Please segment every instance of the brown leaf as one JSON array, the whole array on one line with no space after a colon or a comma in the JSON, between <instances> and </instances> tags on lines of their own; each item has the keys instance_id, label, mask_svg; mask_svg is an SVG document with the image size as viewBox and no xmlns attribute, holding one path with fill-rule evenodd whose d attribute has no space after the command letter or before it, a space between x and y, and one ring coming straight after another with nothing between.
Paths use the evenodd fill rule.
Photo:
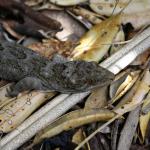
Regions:
<instances>
[{"instance_id":1,"label":"brown leaf","mask_svg":"<svg viewBox=\"0 0 150 150\"><path fill-rule=\"evenodd\" d=\"M42 43L38 42L40 43L35 43L28 46L28 48L30 48L38 52L44 56L50 58L56 53L58 53L66 57L68 57L74 48L76 44L76 43L69 41L59 41L55 39L50 39L46 40L43 40Z\"/></svg>"}]
</instances>

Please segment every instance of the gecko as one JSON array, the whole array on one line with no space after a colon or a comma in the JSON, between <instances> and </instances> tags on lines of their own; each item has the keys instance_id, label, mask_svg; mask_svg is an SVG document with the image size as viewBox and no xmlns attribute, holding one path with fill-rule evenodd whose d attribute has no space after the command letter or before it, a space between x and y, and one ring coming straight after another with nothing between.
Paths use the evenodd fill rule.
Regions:
<instances>
[{"instance_id":1,"label":"gecko","mask_svg":"<svg viewBox=\"0 0 150 150\"><path fill-rule=\"evenodd\" d=\"M58 54L54 55L51 59L49 59L32 50L21 45L16 43L12 43L5 41L0 42L0 79L9 81L13 81L14 83L7 92L8 92L8 96L12 97L16 97L19 93L24 91L39 90L43 90L55 91L63 93L78 93L83 92L90 91L98 87L102 87L102 86L110 84L114 78L114 74L108 70L100 66L95 62L89 62L82 60L73 60L71 61L64 57Z\"/></svg>"}]
</instances>

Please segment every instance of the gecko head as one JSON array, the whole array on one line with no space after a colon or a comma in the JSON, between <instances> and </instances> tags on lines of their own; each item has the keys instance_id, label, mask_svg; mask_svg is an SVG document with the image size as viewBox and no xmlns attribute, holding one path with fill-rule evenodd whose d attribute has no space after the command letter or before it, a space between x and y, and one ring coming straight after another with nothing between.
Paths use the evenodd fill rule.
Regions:
<instances>
[{"instance_id":1,"label":"gecko head","mask_svg":"<svg viewBox=\"0 0 150 150\"><path fill-rule=\"evenodd\" d=\"M72 90L76 90L78 92L82 92L91 90L97 87L103 86L109 84L114 78L114 74L106 69L101 67L96 63L95 62L77 61L70 61L72 62L68 62L64 65L66 65L64 72L63 70L63 75L68 81L69 79L68 85L69 83L72 87Z\"/></svg>"}]
</instances>

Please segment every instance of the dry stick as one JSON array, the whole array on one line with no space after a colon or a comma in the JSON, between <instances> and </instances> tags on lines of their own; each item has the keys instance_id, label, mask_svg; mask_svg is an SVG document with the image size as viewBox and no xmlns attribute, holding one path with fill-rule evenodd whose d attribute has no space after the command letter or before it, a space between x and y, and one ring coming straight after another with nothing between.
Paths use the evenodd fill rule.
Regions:
<instances>
[{"instance_id":1,"label":"dry stick","mask_svg":"<svg viewBox=\"0 0 150 150\"><path fill-rule=\"evenodd\" d=\"M87 96L90 92L85 92L87 93L73 94L67 98L67 99L59 104L48 112L42 117L38 120L34 122L34 123L24 130L18 135L13 138L12 141L7 142L4 146L1 146L1 150L11 150L16 149L31 138L40 130L43 128L44 128L49 124L53 122L53 121L64 113ZM150 47L150 27L144 31L135 39L134 40L119 51L110 58L109 58L104 62L100 65L102 66L109 69L111 71L115 73L115 74L119 72L119 71L130 63L127 62L130 62L137 56L143 52L148 48ZM123 56L128 57L130 56L128 55L133 53L132 49L134 49L137 53L136 55L134 51L134 53L132 56L132 60L131 59L122 63L124 63L124 65L122 68L122 65L117 63L119 59L120 63L121 62L120 60ZM2 140L5 141L5 138ZM113 68L112 66L113 64Z\"/></svg>"}]
</instances>

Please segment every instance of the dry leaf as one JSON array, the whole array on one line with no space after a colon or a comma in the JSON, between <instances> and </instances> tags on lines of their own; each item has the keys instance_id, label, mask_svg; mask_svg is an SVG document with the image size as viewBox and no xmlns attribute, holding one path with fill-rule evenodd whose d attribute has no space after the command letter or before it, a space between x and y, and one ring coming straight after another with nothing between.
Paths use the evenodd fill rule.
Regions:
<instances>
[{"instance_id":1,"label":"dry leaf","mask_svg":"<svg viewBox=\"0 0 150 150\"><path fill-rule=\"evenodd\" d=\"M134 28L135 30L136 28L136 30L141 28L142 27L150 24L150 7L149 10L145 10L142 12L137 12L134 14L123 14L121 18L121 22L124 24L129 23L131 23Z\"/></svg>"},{"instance_id":2,"label":"dry leaf","mask_svg":"<svg viewBox=\"0 0 150 150\"><path fill-rule=\"evenodd\" d=\"M23 95L24 96L19 97L16 99L12 101L3 107L0 111L0 130L5 133L12 131L14 129L20 124L34 111L42 104L47 100L54 96L54 93L49 93L35 92L31 92L31 93Z\"/></svg>"},{"instance_id":3,"label":"dry leaf","mask_svg":"<svg viewBox=\"0 0 150 150\"><path fill-rule=\"evenodd\" d=\"M98 24L93 27L80 39L80 43L74 50L72 54L72 58L75 59L80 59L88 61L94 61L99 62L108 51L109 47L110 49L111 44L117 33L119 29L120 23L120 16L114 16L104 21L99 24Z\"/></svg>"},{"instance_id":4,"label":"dry leaf","mask_svg":"<svg viewBox=\"0 0 150 150\"><path fill-rule=\"evenodd\" d=\"M82 142L85 138L86 137L85 133L82 129L81 127L73 136L72 138L72 142L78 144ZM86 145L84 145L83 149L86 150L87 150L89 146L88 142Z\"/></svg>"},{"instance_id":5,"label":"dry leaf","mask_svg":"<svg viewBox=\"0 0 150 150\"><path fill-rule=\"evenodd\" d=\"M110 16L113 12L113 14L117 14L124 9L123 12L125 14L130 14L130 15L134 13L135 14L137 13L146 11L150 9L150 1L148 0L118 0L120 1L113 0L109 1L103 0L90 0L90 5L91 9L99 14L103 15L107 15Z\"/></svg>"},{"instance_id":6,"label":"dry leaf","mask_svg":"<svg viewBox=\"0 0 150 150\"><path fill-rule=\"evenodd\" d=\"M92 23L93 24L97 24L101 22L102 22L102 18L104 18L104 17L95 13L93 13L93 12L88 10L81 7L76 7L78 8L72 8L71 11L72 11L77 15L81 16L85 19Z\"/></svg>"},{"instance_id":7,"label":"dry leaf","mask_svg":"<svg viewBox=\"0 0 150 150\"><path fill-rule=\"evenodd\" d=\"M121 106L114 109L115 112L119 114L122 114L128 111L132 110L138 106L141 105L142 101L145 96L149 91L150 81L150 74L149 70L146 70L143 78L141 82L140 80L139 86L137 88L136 92L133 96L128 102L128 103L125 104Z\"/></svg>"},{"instance_id":8,"label":"dry leaf","mask_svg":"<svg viewBox=\"0 0 150 150\"><path fill-rule=\"evenodd\" d=\"M115 78L111 84L110 83L109 91L109 95L111 99L114 97L115 97L115 95L120 85L124 82L127 77L129 73L129 70L124 70L126 71L121 72L115 76Z\"/></svg>"},{"instance_id":9,"label":"dry leaf","mask_svg":"<svg viewBox=\"0 0 150 150\"><path fill-rule=\"evenodd\" d=\"M59 118L54 122L38 133L35 138L33 144L35 144L46 138L49 138L54 136L62 132L62 131L66 131L80 126L83 125L93 122L100 121L106 121L110 119L115 116L115 113L109 110L105 109L94 109L84 110L83 109L79 110L73 111Z\"/></svg>"},{"instance_id":10,"label":"dry leaf","mask_svg":"<svg viewBox=\"0 0 150 150\"><path fill-rule=\"evenodd\" d=\"M25 4L29 6L34 6L39 4L44 1L42 0L25 0Z\"/></svg>"},{"instance_id":11,"label":"dry leaf","mask_svg":"<svg viewBox=\"0 0 150 150\"><path fill-rule=\"evenodd\" d=\"M43 40L42 43L40 42L29 45L28 48L29 48L38 52L42 55L48 58L50 58L56 53L60 54L66 57L68 57L74 48L76 44L75 42L67 41L59 41L55 39L54 39L50 38L52 39Z\"/></svg>"},{"instance_id":12,"label":"dry leaf","mask_svg":"<svg viewBox=\"0 0 150 150\"><path fill-rule=\"evenodd\" d=\"M104 86L104 87L96 89L95 89L87 99L85 103L85 105L84 109L90 109L97 108L101 108L105 106L106 106L107 102L107 98L108 98L107 96L108 92L107 94L108 90L108 86Z\"/></svg>"},{"instance_id":13,"label":"dry leaf","mask_svg":"<svg viewBox=\"0 0 150 150\"><path fill-rule=\"evenodd\" d=\"M146 114L142 114L141 113L139 122L140 128L140 129L142 137L142 142L144 142L146 134L147 128L149 123L150 117L150 107L149 110ZM150 91L149 93L144 101L144 103L142 107L142 111L143 110L149 105L150 105Z\"/></svg>"},{"instance_id":14,"label":"dry leaf","mask_svg":"<svg viewBox=\"0 0 150 150\"><path fill-rule=\"evenodd\" d=\"M75 5L88 1L86 0L48 0L51 2L57 5L64 6L68 6Z\"/></svg>"},{"instance_id":15,"label":"dry leaf","mask_svg":"<svg viewBox=\"0 0 150 150\"><path fill-rule=\"evenodd\" d=\"M110 51L111 56L113 54L123 47L125 45L121 43L124 41L125 41L125 34L122 28L120 28L120 29L112 43L114 43L111 48ZM116 44L115 45L115 43L116 43ZM119 43L120 43L120 44L119 45Z\"/></svg>"},{"instance_id":16,"label":"dry leaf","mask_svg":"<svg viewBox=\"0 0 150 150\"><path fill-rule=\"evenodd\" d=\"M137 80L140 74L140 72L138 71L134 71L136 72L130 72L132 73L128 75L125 80L119 87L116 92L114 97L112 98L111 103L113 103L120 99L120 98L128 92Z\"/></svg>"}]
</instances>

